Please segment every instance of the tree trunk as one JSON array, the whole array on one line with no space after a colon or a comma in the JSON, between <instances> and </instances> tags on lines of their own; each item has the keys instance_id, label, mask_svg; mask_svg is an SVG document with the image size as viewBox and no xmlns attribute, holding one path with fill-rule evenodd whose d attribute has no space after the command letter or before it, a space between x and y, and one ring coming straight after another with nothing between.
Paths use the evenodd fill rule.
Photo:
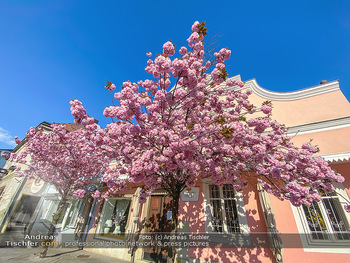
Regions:
<instances>
[{"instance_id":1,"label":"tree trunk","mask_svg":"<svg viewBox=\"0 0 350 263\"><path fill-rule=\"evenodd\" d=\"M48 237L44 242L48 242L48 245L53 239L49 237L52 237L53 237L56 227L56 225L58 221L61 216L65 205L67 201L66 200L66 194L64 194L61 199L60 201L57 209L53 216L51 224L47 235ZM46 257L49 246L45 246L43 251L40 254L40 258L44 258Z\"/></svg>"},{"instance_id":2,"label":"tree trunk","mask_svg":"<svg viewBox=\"0 0 350 263\"><path fill-rule=\"evenodd\" d=\"M178 230L178 212L179 206L180 192L178 189L175 196L171 196L173 197L172 218L171 223L171 235L174 236L177 234ZM167 263L173 263L175 262L176 252L176 248L174 247L170 247L169 246L168 251ZM170 239L173 240L177 240L175 239Z\"/></svg>"}]
</instances>

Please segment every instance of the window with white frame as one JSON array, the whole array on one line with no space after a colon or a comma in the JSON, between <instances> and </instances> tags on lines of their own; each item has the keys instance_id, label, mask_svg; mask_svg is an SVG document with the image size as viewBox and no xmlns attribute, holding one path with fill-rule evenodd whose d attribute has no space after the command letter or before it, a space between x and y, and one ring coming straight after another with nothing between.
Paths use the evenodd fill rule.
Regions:
<instances>
[{"instance_id":1,"label":"window with white frame","mask_svg":"<svg viewBox=\"0 0 350 263\"><path fill-rule=\"evenodd\" d=\"M312 239L317 240L350 240L349 223L347 220L338 196L335 192L328 194L323 191L320 191L321 197L321 202L314 202L309 206L303 205L302 207L309 230L311 234Z\"/></svg>"},{"instance_id":2,"label":"window with white frame","mask_svg":"<svg viewBox=\"0 0 350 263\"><path fill-rule=\"evenodd\" d=\"M221 187L210 183L204 183L203 186L204 201L205 205L206 232L211 233L226 233L230 234L241 233L249 233L248 226L244 206L243 197L241 193L236 192L231 184L225 184Z\"/></svg>"},{"instance_id":3,"label":"window with white frame","mask_svg":"<svg viewBox=\"0 0 350 263\"><path fill-rule=\"evenodd\" d=\"M237 206L235 196L235 192L232 185L228 184L224 184L222 188L217 185L209 185L209 199L211 210L211 221L213 228L214 232L218 232L239 233L240 231L238 215L237 210Z\"/></svg>"},{"instance_id":4,"label":"window with white frame","mask_svg":"<svg viewBox=\"0 0 350 263\"><path fill-rule=\"evenodd\" d=\"M294 214L300 235L304 250L308 252L341 253L349 253L350 237L350 215L345 211L344 206L350 200L342 184L336 183L338 184L334 184L335 192L328 194L320 190L321 198L320 202L314 202L309 206L304 205L297 207L292 206L292 210Z\"/></svg>"}]
</instances>

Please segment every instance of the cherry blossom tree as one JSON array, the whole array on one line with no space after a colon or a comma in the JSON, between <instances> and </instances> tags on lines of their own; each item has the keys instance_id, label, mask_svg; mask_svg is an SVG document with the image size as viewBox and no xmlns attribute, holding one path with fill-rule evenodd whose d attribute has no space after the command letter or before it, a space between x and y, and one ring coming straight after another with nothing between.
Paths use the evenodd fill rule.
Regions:
<instances>
[{"instance_id":1,"label":"cherry blossom tree","mask_svg":"<svg viewBox=\"0 0 350 263\"><path fill-rule=\"evenodd\" d=\"M248 184L250 178L257 178L265 190L282 200L287 199L295 206L308 205L321 199L318 190L329 192L335 191L332 182L343 182L344 178L330 168L326 161L314 154L320 150L309 143L303 144L301 148L295 147L287 133L287 128L271 118L272 104L268 100L259 106L251 104L248 99L251 93L249 89L242 91L244 83L228 77L224 62L230 58L231 50L224 48L214 54L214 60L205 60L204 37L207 31L204 23L195 22L192 27L192 33L187 40L189 48L183 46L179 50L180 57L172 59L175 54L175 46L170 40L164 44L162 53L147 61L146 71L153 77L136 83L127 81L122 84L121 90L114 93L114 98L119 102L105 108L103 115L114 120L104 129L97 130L94 137L96 145L103 148L108 159L116 161L117 166L109 171L103 179L109 190L104 196L116 193L121 187L125 187L117 177L127 173L129 182L144 184L139 199L144 203L155 189L163 189L173 198L172 221L172 232L176 233L178 225L178 213L180 194L184 189L192 187L205 178L211 178L213 182L219 186L229 182L238 191ZM85 111L80 102L76 100L72 102L73 114L77 122L85 122ZM107 82L106 89L112 93L116 88L115 84ZM169 255L169 261L174 262L176 252L173 248ZM146 56L153 57L149 51Z\"/></svg>"},{"instance_id":2,"label":"cherry blossom tree","mask_svg":"<svg viewBox=\"0 0 350 263\"><path fill-rule=\"evenodd\" d=\"M84 197L87 187L95 180L98 173L104 170L108 165L105 161L104 153L100 148L95 146L91 136L93 136L92 130L97 130L98 126L94 123L94 119L86 116L84 121L84 125L72 131L68 132L65 125L52 124L50 132L39 126L38 128L31 127L25 138L24 150L17 154L13 153L9 156L10 160L23 165L19 165L16 169L19 173L25 174L30 178L40 179L54 186L58 192L60 200L57 210L54 214L52 220L48 233L49 238L54 234L55 227L64 210L64 206L69 198L74 195L78 197ZM49 247L45 247L40 256L45 258ZM20 144L21 142L16 136L16 143ZM25 169L21 170L22 167L26 167Z\"/></svg>"}]
</instances>

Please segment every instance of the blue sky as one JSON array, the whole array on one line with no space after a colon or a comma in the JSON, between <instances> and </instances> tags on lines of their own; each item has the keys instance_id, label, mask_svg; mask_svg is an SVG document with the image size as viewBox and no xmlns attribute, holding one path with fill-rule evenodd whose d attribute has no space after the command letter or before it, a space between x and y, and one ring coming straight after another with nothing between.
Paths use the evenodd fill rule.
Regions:
<instances>
[{"instance_id":1,"label":"blue sky","mask_svg":"<svg viewBox=\"0 0 350 263\"><path fill-rule=\"evenodd\" d=\"M221 36L218 41L219 47L229 47L233 53L228 63L228 73L232 76L240 74L243 80L255 78L262 87L275 91L292 91L318 85L321 80L339 80L341 89L347 98L350 99L350 1L335 0L271 1L181 1L61 1L40 0L32 1L0 0L0 103L2 110L0 117L0 149L13 147L12 140L15 135L22 139L30 126L36 126L43 121L60 123L73 121L69 108L69 100L76 98L82 101L89 114L99 120L103 128L109 120L102 116L103 108L110 105L109 93L103 88L107 79L120 87L123 81L129 80L134 82L150 77L143 71L147 61L146 52L150 51L154 54L161 54L163 43L170 40L179 47L186 44L186 40L190 33L190 28L194 21L205 21L209 30L207 40L217 35Z\"/></svg>"}]
</instances>

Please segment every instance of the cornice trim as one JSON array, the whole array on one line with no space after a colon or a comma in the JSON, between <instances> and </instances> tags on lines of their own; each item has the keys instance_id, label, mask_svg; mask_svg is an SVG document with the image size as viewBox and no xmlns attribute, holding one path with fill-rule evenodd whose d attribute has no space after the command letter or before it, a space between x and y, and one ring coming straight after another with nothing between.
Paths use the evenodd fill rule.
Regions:
<instances>
[{"instance_id":1,"label":"cornice trim","mask_svg":"<svg viewBox=\"0 0 350 263\"><path fill-rule=\"evenodd\" d=\"M263 98L274 101L289 101L298 100L310 97L327 93L339 90L339 80L329 82L315 86L295 91L287 92L277 92L268 90L263 88L257 83L256 79L252 79L245 81L245 85L241 88L234 87L235 90L240 90L250 88L254 93ZM235 79L240 79L240 75L235 76L231 78Z\"/></svg>"},{"instance_id":2,"label":"cornice trim","mask_svg":"<svg viewBox=\"0 0 350 263\"><path fill-rule=\"evenodd\" d=\"M345 162L349 162L350 160L350 152L345 152L341 153L329 154L323 155L319 155L327 161L333 163Z\"/></svg>"},{"instance_id":3,"label":"cornice trim","mask_svg":"<svg viewBox=\"0 0 350 263\"><path fill-rule=\"evenodd\" d=\"M350 127L350 116L346 116L348 117L344 117L336 119L329 120L318 122L307 124L290 127L287 132L289 136L300 135L311 133L321 132L326 131L344 128Z\"/></svg>"}]
</instances>

